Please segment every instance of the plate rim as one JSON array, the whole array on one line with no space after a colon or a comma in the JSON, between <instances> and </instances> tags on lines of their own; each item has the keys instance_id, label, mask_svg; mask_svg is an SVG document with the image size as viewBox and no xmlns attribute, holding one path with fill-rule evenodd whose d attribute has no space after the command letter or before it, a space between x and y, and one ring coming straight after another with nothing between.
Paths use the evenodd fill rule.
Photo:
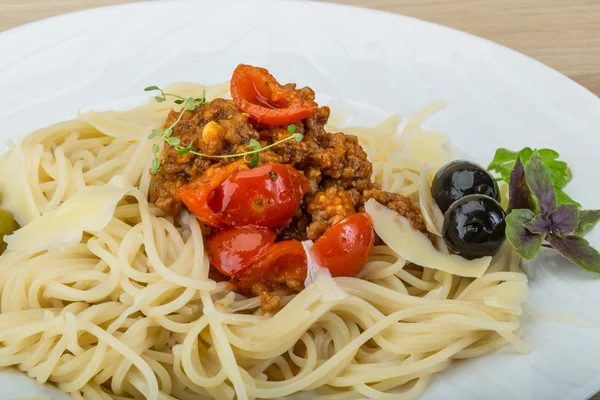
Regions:
<instances>
[{"instance_id":1,"label":"plate rim","mask_svg":"<svg viewBox=\"0 0 600 400\"><path fill-rule=\"evenodd\" d=\"M529 62L533 61L539 67L568 80L587 96L591 95L591 99L596 101L600 108L600 95L596 95L592 91L569 76L542 62L517 50L483 37L448 26L418 18L385 10L380 10L348 4L332 3L326 0L223 0L219 0L219 7L229 4L242 3L250 3L279 4L283 3L307 5L311 7L336 8L346 9L352 12L359 12L407 20L417 23L428 25L433 29L445 31L462 37L467 40L474 40L491 47L506 52ZM120 4L114 4L72 11L57 15L47 17L10 28L0 33L0 42L6 39L6 37L19 32L26 31L44 24L89 14L108 12L115 9L171 6L178 3L199 4L199 0L144 0L140 1Z\"/></svg>"}]
</instances>

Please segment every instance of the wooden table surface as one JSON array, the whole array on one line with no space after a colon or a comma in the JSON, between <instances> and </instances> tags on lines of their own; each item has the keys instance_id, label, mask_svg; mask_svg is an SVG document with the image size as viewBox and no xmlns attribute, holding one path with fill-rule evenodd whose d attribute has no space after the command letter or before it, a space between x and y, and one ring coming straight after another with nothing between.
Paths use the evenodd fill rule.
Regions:
<instances>
[{"instance_id":1,"label":"wooden table surface","mask_svg":"<svg viewBox=\"0 0 600 400\"><path fill-rule=\"evenodd\" d=\"M455 28L483 37L517 50L538 60L561 72L586 87L596 95L600 95L600 0L330 0L335 2L361 6L403 14ZM0 31L43 18L81 9L135 1L136 0L0 0Z\"/></svg>"},{"instance_id":2,"label":"wooden table surface","mask_svg":"<svg viewBox=\"0 0 600 400\"><path fill-rule=\"evenodd\" d=\"M486 38L526 54L548 65L578 82L600 97L600 0L332 0L339 3L355 5L403 14L455 28ZM131 2L136 0L0 0L0 31L43 18L92 7ZM591 399L600 400L600 393Z\"/></svg>"}]
</instances>

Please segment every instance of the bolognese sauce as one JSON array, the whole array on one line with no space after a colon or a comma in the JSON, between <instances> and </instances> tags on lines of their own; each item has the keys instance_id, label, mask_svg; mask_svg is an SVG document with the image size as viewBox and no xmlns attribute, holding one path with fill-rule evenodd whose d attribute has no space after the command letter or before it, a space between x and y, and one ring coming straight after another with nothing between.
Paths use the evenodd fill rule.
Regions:
<instances>
[{"instance_id":1,"label":"bolognese sauce","mask_svg":"<svg viewBox=\"0 0 600 400\"><path fill-rule=\"evenodd\" d=\"M364 202L373 198L408 219L414 228L426 232L421 210L403 195L383 191L371 179L373 168L356 137L339 132L328 133L325 129L331 109L315 104L315 92L307 87L298 89L295 84L280 85L265 69L242 65L235 70L231 83L232 100L218 98L184 113L171 110L165 125L170 126L179 119L172 132L182 145L195 150L182 155L172 146L165 143L151 198L156 205L170 215L176 215L186 208L198 217L207 236L207 252L212 265L231 279L238 292L262 296L264 311L273 311L280 302L270 292L277 289L299 291L306 276L306 256L299 241L311 240L321 248L339 246L341 254L350 250L343 248L343 238L333 238L328 230L343 232L338 224L346 224L357 214L364 216ZM368 216L366 220L348 229L359 229L366 257L361 268L367 260L373 245L368 232ZM254 140L263 148L253 166L242 156ZM336 277L344 275L344 265L329 267ZM290 132L301 135L302 140L288 140ZM214 158L209 156L237 155L241 157ZM355 266L345 276L354 276L357 271ZM331 244L337 240L342 245Z\"/></svg>"}]
</instances>

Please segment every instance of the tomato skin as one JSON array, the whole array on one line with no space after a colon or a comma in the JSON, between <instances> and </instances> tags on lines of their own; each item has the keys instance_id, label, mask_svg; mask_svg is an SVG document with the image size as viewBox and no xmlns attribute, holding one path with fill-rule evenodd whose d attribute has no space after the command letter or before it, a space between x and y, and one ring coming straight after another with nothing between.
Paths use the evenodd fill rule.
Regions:
<instances>
[{"instance_id":1,"label":"tomato skin","mask_svg":"<svg viewBox=\"0 0 600 400\"><path fill-rule=\"evenodd\" d=\"M269 125L284 125L301 120L313 114L319 106L312 100L302 98L299 91L282 86L266 69L248 65L240 64L234 71L231 79L230 90L233 100L242 111L248 113L257 122Z\"/></svg>"},{"instance_id":2,"label":"tomato skin","mask_svg":"<svg viewBox=\"0 0 600 400\"><path fill-rule=\"evenodd\" d=\"M246 268L270 246L275 240L277 233L273 230L257 228L241 228L227 227L213 233L208 239L205 244L205 249L211 265L227 276L233 276L239 273Z\"/></svg>"},{"instance_id":3,"label":"tomato skin","mask_svg":"<svg viewBox=\"0 0 600 400\"><path fill-rule=\"evenodd\" d=\"M293 240L271 243L267 248L255 261L251 266L241 272L233 278L234 282L241 291L249 292L254 284L258 282L264 282L268 284L285 284L288 279L293 279L302 282L306 279L307 271L307 261L306 254L302 245L299 241Z\"/></svg>"},{"instance_id":4,"label":"tomato skin","mask_svg":"<svg viewBox=\"0 0 600 400\"><path fill-rule=\"evenodd\" d=\"M322 236L314 243L313 250L322 266L327 267L333 277L344 276L352 277L357 275L364 267L370 258L374 244L375 233L370 219L366 213L357 213L328 228ZM262 282L268 285L284 284L290 279L302 282L307 278L307 258L303 246L299 241L291 240L271 244L246 268L233 277L233 281L242 292L249 292L255 283Z\"/></svg>"},{"instance_id":5,"label":"tomato skin","mask_svg":"<svg viewBox=\"0 0 600 400\"><path fill-rule=\"evenodd\" d=\"M220 220L219 216L209 207L209 200L214 190L222 184L228 177L237 172L249 169L244 160L240 160L235 162L223 165L215 165L206 170L203 175L199 176L177 190L175 198L180 200L185 204L189 211L195 215L199 220L210 226L217 227L222 227L226 225Z\"/></svg>"},{"instance_id":6,"label":"tomato skin","mask_svg":"<svg viewBox=\"0 0 600 400\"><path fill-rule=\"evenodd\" d=\"M352 277L357 275L364 267L368 261L373 249L375 235L371 220L365 212L355 214L328 228L322 236L315 241L313 249L321 258L322 265L328 269L333 277L344 276Z\"/></svg>"},{"instance_id":7,"label":"tomato skin","mask_svg":"<svg viewBox=\"0 0 600 400\"><path fill-rule=\"evenodd\" d=\"M299 171L287 164L278 164L259 167L232 175L216 188L213 195L209 201L209 205L213 212L218 215L221 222L233 226L245 226L272 227L284 225L298 210L303 197L309 187L309 180Z\"/></svg>"}]
</instances>

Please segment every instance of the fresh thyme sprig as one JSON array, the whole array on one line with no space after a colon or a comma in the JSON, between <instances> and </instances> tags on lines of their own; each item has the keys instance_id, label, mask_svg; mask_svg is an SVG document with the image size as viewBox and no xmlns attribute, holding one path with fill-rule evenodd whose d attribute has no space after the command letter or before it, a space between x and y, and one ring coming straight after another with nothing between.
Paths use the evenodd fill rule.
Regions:
<instances>
[{"instance_id":1,"label":"fresh thyme sprig","mask_svg":"<svg viewBox=\"0 0 600 400\"><path fill-rule=\"evenodd\" d=\"M263 147L257 139L250 139L247 146L250 150L240 153L224 155L209 155L197 152L192 150L192 144L186 147L184 147L179 144L173 146L179 155L190 153L202 157L219 159L239 157L243 157L246 162L252 167L254 167L258 164L259 158L259 153L280 144L293 139L299 142L303 139L303 135L299 133L295 133L295 124L291 124L286 128L290 134L290 136Z\"/></svg>"},{"instance_id":2,"label":"fresh thyme sprig","mask_svg":"<svg viewBox=\"0 0 600 400\"><path fill-rule=\"evenodd\" d=\"M176 120L168 127L162 130L154 129L148 137L150 140L160 136L158 141L152 146L153 157L151 167L151 173L156 174L160 168L160 160L158 157L160 150L160 144L164 141L175 147L180 145L180 139L172 136L173 128L180 122L182 117L186 111L193 111L197 106L206 104L205 93L199 98L190 97L186 99L181 96L164 92L164 91L156 86L150 86L144 89L146 91L160 91L161 96L155 96L155 100L160 103L166 100L167 96L175 97L177 99L173 102L184 105Z\"/></svg>"},{"instance_id":3,"label":"fresh thyme sprig","mask_svg":"<svg viewBox=\"0 0 600 400\"><path fill-rule=\"evenodd\" d=\"M250 139L247 146L250 150L241 153L222 155L210 155L194 151L191 142L187 147L182 146L179 138L172 136L174 127L180 122L183 115L186 111L192 111L198 106L206 103L205 92L201 98L185 98L176 94L166 93L157 86L150 86L144 89L146 91L159 91L161 95L155 96L155 100L160 103L165 101L167 97L175 97L174 103L184 105L176 120L168 127L163 130L154 129L148 137L149 140L159 137L159 139L152 147L153 156L151 168L151 173L156 174L160 168L160 160L158 157L160 150L160 143L165 142L173 146L177 153L181 155L190 153L197 156L215 159L224 159L229 158L242 157L251 167L255 167L259 161L259 153L280 144L293 139L299 142L303 139L303 135L299 133L295 133L296 126L293 124L286 126L290 136L263 147L257 139Z\"/></svg>"}]
</instances>

